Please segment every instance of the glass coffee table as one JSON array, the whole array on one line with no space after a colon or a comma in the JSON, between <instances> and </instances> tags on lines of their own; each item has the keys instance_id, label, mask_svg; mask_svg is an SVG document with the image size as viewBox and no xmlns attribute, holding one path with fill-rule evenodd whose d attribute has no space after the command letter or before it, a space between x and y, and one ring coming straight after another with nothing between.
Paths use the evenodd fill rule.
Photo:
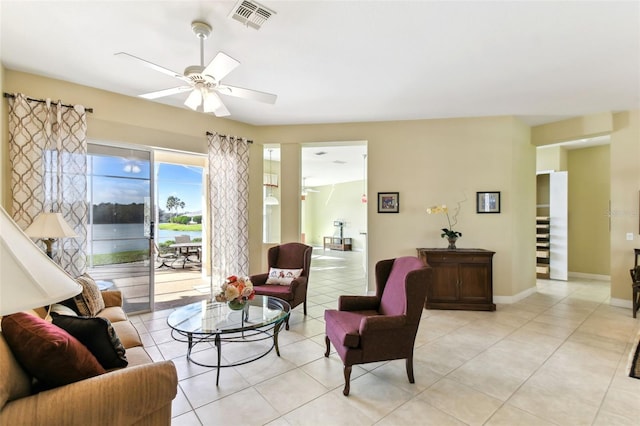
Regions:
<instances>
[{"instance_id":1,"label":"glass coffee table","mask_svg":"<svg viewBox=\"0 0 640 426\"><path fill-rule=\"evenodd\" d=\"M187 357L189 361L201 366L217 368L216 385L219 384L220 368L242 365L264 357L274 348L279 357L278 334L290 314L290 305L285 301L271 296L256 296L253 300L249 301L243 310L231 310L226 303L211 301L203 301L180 307L170 314L167 321L172 330L172 336L175 340L188 343ZM228 364L221 364L221 350L223 342L238 343L244 343L255 342L272 339L272 343L265 352L252 357ZM207 364L192 359L191 353L194 346L204 342L214 342L217 350L217 364Z\"/></svg>"}]
</instances>

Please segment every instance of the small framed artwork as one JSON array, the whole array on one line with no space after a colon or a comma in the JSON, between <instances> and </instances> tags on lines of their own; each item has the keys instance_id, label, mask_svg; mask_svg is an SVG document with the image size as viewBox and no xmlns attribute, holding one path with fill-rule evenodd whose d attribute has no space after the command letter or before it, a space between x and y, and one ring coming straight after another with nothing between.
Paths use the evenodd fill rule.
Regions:
<instances>
[{"instance_id":1,"label":"small framed artwork","mask_svg":"<svg viewBox=\"0 0 640 426\"><path fill-rule=\"evenodd\" d=\"M494 191L492 192L477 192L477 213L500 213L500 191Z\"/></svg>"},{"instance_id":2,"label":"small framed artwork","mask_svg":"<svg viewBox=\"0 0 640 426\"><path fill-rule=\"evenodd\" d=\"M399 192L378 192L378 213L399 213Z\"/></svg>"}]
</instances>

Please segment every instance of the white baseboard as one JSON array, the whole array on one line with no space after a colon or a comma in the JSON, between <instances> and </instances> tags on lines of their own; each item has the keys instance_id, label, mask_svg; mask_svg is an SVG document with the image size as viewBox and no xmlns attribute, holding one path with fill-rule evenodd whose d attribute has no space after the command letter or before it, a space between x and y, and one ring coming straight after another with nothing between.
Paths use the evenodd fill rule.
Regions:
<instances>
[{"instance_id":1,"label":"white baseboard","mask_svg":"<svg viewBox=\"0 0 640 426\"><path fill-rule=\"evenodd\" d=\"M494 296L493 299L494 303L505 304L510 304L515 303L537 292L537 287L533 286L513 296Z\"/></svg>"},{"instance_id":2,"label":"white baseboard","mask_svg":"<svg viewBox=\"0 0 640 426\"><path fill-rule=\"evenodd\" d=\"M602 281L610 281L611 279L609 275L590 274L586 273L574 272L568 272L568 276L572 278L586 279Z\"/></svg>"},{"instance_id":3,"label":"white baseboard","mask_svg":"<svg viewBox=\"0 0 640 426\"><path fill-rule=\"evenodd\" d=\"M631 300L623 299L611 298L610 301L610 305L612 306L624 308L632 309L633 305Z\"/></svg>"}]
</instances>

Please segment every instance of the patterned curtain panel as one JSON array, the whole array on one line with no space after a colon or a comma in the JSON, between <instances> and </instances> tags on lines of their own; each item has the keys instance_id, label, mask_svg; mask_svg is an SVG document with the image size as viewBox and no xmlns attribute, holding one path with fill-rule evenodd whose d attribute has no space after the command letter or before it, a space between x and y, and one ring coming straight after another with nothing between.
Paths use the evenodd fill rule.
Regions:
<instances>
[{"instance_id":1,"label":"patterned curtain panel","mask_svg":"<svg viewBox=\"0 0 640 426\"><path fill-rule=\"evenodd\" d=\"M209 218L210 256L212 276L211 285L221 284L228 275L248 275L249 267L248 224L248 187L249 149L247 140L216 134L208 135L208 158L209 168L208 172L209 191L208 202L210 210Z\"/></svg>"},{"instance_id":2,"label":"patterned curtain panel","mask_svg":"<svg viewBox=\"0 0 640 426\"><path fill-rule=\"evenodd\" d=\"M79 237L60 239L54 244L54 259L71 275L75 277L83 274L86 268L87 217L88 213L87 196L87 171L86 114L83 106L68 107L53 103L49 99L45 102L29 100L22 94L16 94L14 98L9 98L9 127L10 159L12 168L11 181L13 199L12 206L14 219L22 229L28 227L39 213L52 211L60 212Z\"/></svg>"}]
</instances>

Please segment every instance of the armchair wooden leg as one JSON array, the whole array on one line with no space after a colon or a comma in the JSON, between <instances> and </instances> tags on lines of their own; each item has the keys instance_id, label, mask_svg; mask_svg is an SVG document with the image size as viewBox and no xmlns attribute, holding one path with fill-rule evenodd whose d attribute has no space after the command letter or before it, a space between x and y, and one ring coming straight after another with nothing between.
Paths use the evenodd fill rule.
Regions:
<instances>
[{"instance_id":1,"label":"armchair wooden leg","mask_svg":"<svg viewBox=\"0 0 640 426\"><path fill-rule=\"evenodd\" d=\"M344 397L349 395L350 387L350 376L352 368L351 366L345 366L344 369L345 386L343 392Z\"/></svg>"},{"instance_id":2,"label":"armchair wooden leg","mask_svg":"<svg viewBox=\"0 0 640 426\"><path fill-rule=\"evenodd\" d=\"M329 336L325 336L326 347L326 351L324 355L325 357L329 357L330 349L330 341L328 337Z\"/></svg>"},{"instance_id":3,"label":"armchair wooden leg","mask_svg":"<svg viewBox=\"0 0 640 426\"><path fill-rule=\"evenodd\" d=\"M307 314L307 302L306 297L303 303L303 310L305 317Z\"/></svg>"},{"instance_id":4,"label":"armchair wooden leg","mask_svg":"<svg viewBox=\"0 0 640 426\"><path fill-rule=\"evenodd\" d=\"M406 369L408 377L410 383L415 383L414 375L413 370L413 355L411 354L406 360Z\"/></svg>"}]
</instances>

